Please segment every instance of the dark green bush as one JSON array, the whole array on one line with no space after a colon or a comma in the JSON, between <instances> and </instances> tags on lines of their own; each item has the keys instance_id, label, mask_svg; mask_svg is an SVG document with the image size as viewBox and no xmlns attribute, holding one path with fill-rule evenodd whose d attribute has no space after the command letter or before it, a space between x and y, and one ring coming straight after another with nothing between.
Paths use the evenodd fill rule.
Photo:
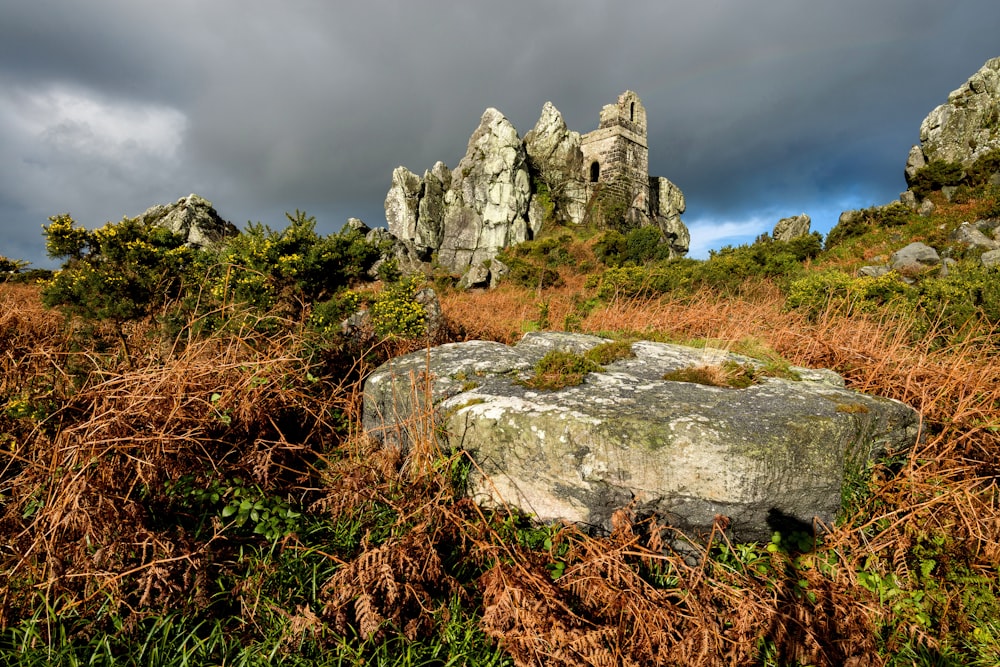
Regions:
<instances>
[{"instance_id":1,"label":"dark green bush","mask_svg":"<svg viewBox=\"0 0 1000 667\"><path fill-rule=\"evenodd\" d=\"M658 227L649 225L631 231L624 235L616 230L609 230L603 234L594 247L594 252L598 259L608 266L622 266L630 263L639 265L654 261L670 259L670 246L663 241L662 235Z\"/></svg>"},{"instance_id":2,"label":"dark green bush","mask_svg":"<svg viewBox=\"0 0 1000 667\"><path fill-rule=\"evenodd\" d=\"M347 228L338 233L321 238L315 231L315 218L297 210L295 215L285 214L291 224L283 231L275 231L259 223L248 225L246 230L229 241L219 254L218 261L220 269L214 273L213 295L230 303L234 301L265 310L273 309L282 298L286 306L301 307L301 303L327 299L340 289L367 278L368 271L380 257L379 249L366 243L362 234L355 229Z\"/></svg>"},{"instance_id":3,"label":"dark green bush","mask_svg":"<svg viewBox=\"0 0 1000 667\"><path fill-rule=\"evenodd\" d=\"M978 157L968 171L967 176L967 180L971 186L976 187L986 185L994 175L1000 174L1000 148L996 148Z\"/></svg>"},{"instance_id":4,"label":"dark green bush","mask_svg":"<svg viewBox=\"0 0 1000 667\"><path fill-rule=\"evenodd\" d=\"M920 198L925 198L933 192L941 190L941 187L959 185L965 176L961 163L942 160L933 160L918 170L910 180L909 185L911 190Z\"/></svg>"},{"instance_id":5,"label":"dark green bush","mask_svg":"<svg viewBox=\"0 0 1000 667\"><path fill-rule=\"evenodd\" d=\"M186 289L195 287L197 282L191 272L199 253L185 246L181 237L162 227L127 218L118 223L108 223L93 232L80 228L68 214L50 217L51 224L43 227L49 257L66 260L63 266L43 288L42 301L49 306L61 306L85 319L121 321L137 319L162 312L166 305L178 299Z\"/></svg>"}]
</instances>

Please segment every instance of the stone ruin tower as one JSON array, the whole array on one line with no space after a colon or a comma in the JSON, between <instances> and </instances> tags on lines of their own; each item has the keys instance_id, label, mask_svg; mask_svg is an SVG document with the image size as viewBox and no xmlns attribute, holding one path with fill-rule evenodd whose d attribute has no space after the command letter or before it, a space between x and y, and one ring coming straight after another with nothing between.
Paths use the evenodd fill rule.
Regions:
<instances>
[{"instance_id":1,"label":"stone ruin tower","mask_svg":"<svg viewBox=\"0 0 1000 667\"><path fill-rule=\"evenodd\" d=\"M611 189L621 194L633 208L646 212L649 207L649 168L646 112L638 96L633 91L626 91L618 97L617 103L604 106L600 114L599 128L580 137L585 173L591 195L601 187Z\"/></svg>"},{"instance_id":2,"label":"stone ruin tower","mask_svg":"<svg viewBox=\"0 0 1000 667\"><path fill-rule=\"evenodd\" d=\"M453 171L439 161L421 177L403 166L395 169L385 203L389 239L395 239L395 255L401 269L408 273L431 271L433 262L463 277L463 286L483 284L505 269L495 261L499 250L536 237L548 220L566 224L583 224L592 210L602 211L606 195L613 195L616 208L620 202L630 227L657 226L672 258L682 256L689 250L690 235L680 216L685 210L684 194L666 178L649 176L646 111L636 93L627 91L601 110L599 128L584 135L569 130L557 108L547 101L537 125L522 139L508 119L496 109L487 109L469 141L467 152Z\"/></svg>"}]
</instances>

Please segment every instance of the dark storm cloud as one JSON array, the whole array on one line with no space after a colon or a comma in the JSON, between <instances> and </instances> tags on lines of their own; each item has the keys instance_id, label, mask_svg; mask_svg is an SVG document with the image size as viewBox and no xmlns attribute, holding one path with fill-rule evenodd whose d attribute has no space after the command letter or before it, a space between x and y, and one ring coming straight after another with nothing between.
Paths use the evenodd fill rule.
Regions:
<instances>
[{"instance_id":1,"label":"dark storm cloud","mask_svg":"<svg viewBox=\"0 0 1000 667\"><path fill-rule=\"evenodd\" d=\"M239 224L251 219L282 226L282 212L299 208L318 216L324 231L334 231L351 214L378 225L392 168L401 164L419 173L440 159L454 167L486 106L500 108L523 134L532 127L546 99L558 106L571 127L583 133L595 127L600 108L626 89L638 91L648 111L651 171L677 182L688 197L688 223L697 246L719 245L725 233L753 236L784 216L805 211L825 231L843 208L888 202L903 188L902 166L923 117L991 57L1000 55L994 27L1000 24L1000 5L989 1L938 3L908 0L827 3L714 1L697 4L672 2L356 2L228 0L139 3L122 1L0 0L0 253L41 261L39 226L48 215L68 211L88 227L196 192L213 200L221 213Z\"/></svg>"}]
</instances>

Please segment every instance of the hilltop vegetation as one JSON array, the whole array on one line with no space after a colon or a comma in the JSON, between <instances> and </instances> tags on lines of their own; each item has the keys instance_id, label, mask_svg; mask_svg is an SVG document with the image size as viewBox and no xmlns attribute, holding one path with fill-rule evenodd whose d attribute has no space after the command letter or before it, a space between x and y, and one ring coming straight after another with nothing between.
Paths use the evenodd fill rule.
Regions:
<instances>
[{"instance_id":1,"label":"hilltop vegetation","mask_svg":"<svg viewBox=\"0 0 1000 667\"><path fill-rule=\"evenodd\" d=\"M937 210L925 218L904 207L870 209L827 235L722 248L705 261L670 258L648 233L561 227L506 251L507 282L490 291L457 291L445 272L436 276L444 323L429 330L427 308L415 298L423 283L401 277L354 231L319 237L312 217L297 211L280 231L256 224L219 249L192 250L164 230L127 220L89 231L58 215L45 230L49 251L65 263L45 284L0 284L0 657L17 664L53 664L716 665L992 665L1000 662L1000 514L996 485L1000 439L1000 273L979 263L979 251L947 240L961 222L1000 214L998 188L980 182L949 202L937 188L926 193ZM715 531L697 556L672 551L670 529L620 512L611 536L585 535L578 527L542 526L509 511L480 509L460 493L470 461L437 447L432 423L409 453L374 446L360 430L359 386L368 371L392 356L442 342L479 338L510 342L537 328L725 347L781 364L833 368L854 388L904 401L924 414L924 437L911 459L884 461L845 483L842 518L823 535L777 534L769 544L732 544ZM956 260L946 275L857 277L856 269L919 239ZM345 330L340 322L361 308L369 313Z\"/></svg>"}]
</instances>

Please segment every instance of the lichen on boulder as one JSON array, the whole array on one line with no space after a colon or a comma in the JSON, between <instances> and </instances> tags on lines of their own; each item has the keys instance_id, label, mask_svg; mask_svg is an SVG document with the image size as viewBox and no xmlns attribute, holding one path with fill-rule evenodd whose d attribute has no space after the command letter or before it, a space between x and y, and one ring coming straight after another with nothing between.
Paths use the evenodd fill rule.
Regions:
<instances>
[{"instance_id":1,"label":"lichen on boulder","mask_svg":"<svg viewBox=\"0 0 1000 667\"><path fill-rule=\"evenodd\" d=\"M613 512L628 505L688 532L710 531L719 516L726 516L733 538L751 540L768 539L778 519L797 522L803 526L830 525L838 513L845 476L883 454L907 452L915 443L920 415L900 402L847 390L841 377L830 371L791 367L797 380L765 376L743 390L662 379L667 372L696 365L734 363L760 367L764 362L722 351L650 342L632 343L633 357L619 358L586 375L581 383L551 391L533 388L528 382L538 361L555 349L581 354L609 341L594 336L550 332L529 334L515 346L479 341L446 345L394 359L371 374L364 391L364 424L367 432L389 445L406 446L415 437L437 437L411 431L418 415L433 413L444 448L467 451L476 463L468 488L472 497L488 506L507 502L545 521L568 521L607 531Z\"/></svg>"}]
</instances>

